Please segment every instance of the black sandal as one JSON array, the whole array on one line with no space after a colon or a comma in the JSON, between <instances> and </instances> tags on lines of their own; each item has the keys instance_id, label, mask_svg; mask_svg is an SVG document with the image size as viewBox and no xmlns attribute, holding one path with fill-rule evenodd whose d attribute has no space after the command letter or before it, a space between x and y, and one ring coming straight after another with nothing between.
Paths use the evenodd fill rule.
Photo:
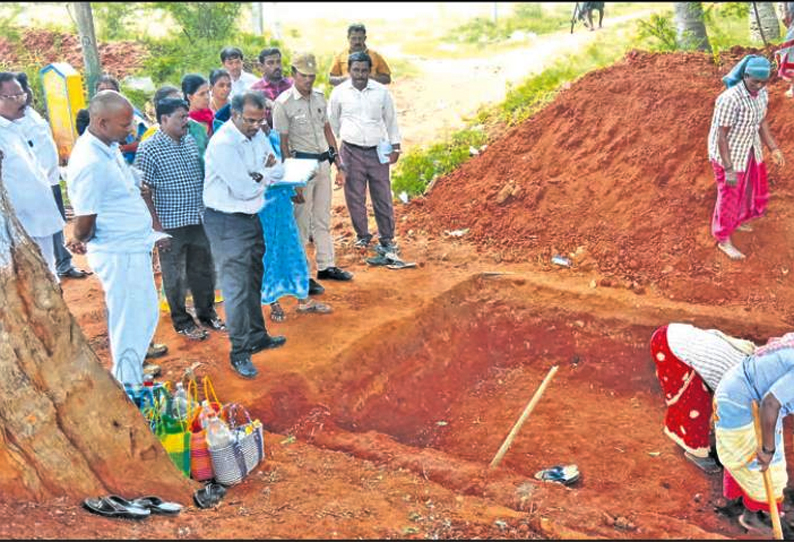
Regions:
<instances>
[{"instance_id":1,"label":"black sandal","mask_svg":"<svg viewBox=\"0 0 794 542\"><path fill-rule=\"evenodd\" d=\"M193 496L194 501L199 508L205 509L214 507L218 505L226 493L226 488L219 484L210 482L203 488L195 492Z\"/></svg>"},{"instance_id":2,"label":"black sandal","mask_svg":"<svg viewBox=\"0 0 794 542\"><path fill-rule=\"evenodd\" d=\"M115 518L136 519L143 519L151 515L150 510L139 507L120 497L113 495L94 499L90 498L84 500L83 505L87 510L93 513L107 517Z\"/></svg>"},{"instance_id":3,"label":"black sandal","mask_svg":"<svg viewBox=\"0 0 794 542\"><path fill-rule=\"evenodd\" d=\"M146 509L155 514L170 515L175 515L179 514L183 507L177 503L167 502L155 496L148 496L132 500L132 504L141 508Z\"/></svg>"}]
</instances>

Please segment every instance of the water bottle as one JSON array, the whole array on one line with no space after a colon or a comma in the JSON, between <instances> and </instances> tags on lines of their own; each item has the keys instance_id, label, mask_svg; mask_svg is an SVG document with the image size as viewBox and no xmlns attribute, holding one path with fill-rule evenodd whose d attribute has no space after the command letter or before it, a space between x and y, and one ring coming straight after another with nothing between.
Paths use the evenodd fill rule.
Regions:
<instances>
[{"instance_id":1,"label":"water bottle","mask_svg":"<svg viewBox=\"0 0 794 542\"><path fill-rule=\"evenodd\" d=\"M217 450L228 446L234 441L234 436L229 428L213 411L213 415L207 418L206 433L206 440L210 450Z\"/></svg>"},{"instance_id":2,"label":"water bottle","mask_svg":"<svg viewBox=\"0 0 794 542\"><path fill-rule=\"evenodd\" d=\"M391 161L389 156L393 151L393 146L389 141L384 139L379 142L377 146L377 152L379 160L381 164L387 164Z\"/></svg>"},{"instance_id":3,"label":"water bottle","mask_svg":"<svg viewBox=\"0 0 794 542\"><path fill-rule=\"evenodd\" d=\"M174 412L171 414L176 418L182 420L186 419L188 411L189 399L188 401L187 393L181 381L176 384L176 390L174 394L173 405Z\"/></svg>"},{"instance_id":4,"label":"water bottle","mask_svg":"<svg viewBox=\"0 0 794 542\"><path fill-rule=\"evenodd\" d=\"M207 426L207 422L210 417L217 417L217 414L213 408L212 408L207 400L204 400L202 403L201 410L199 414L199 423L203 431Z\"/></svg>"}]
</instances>

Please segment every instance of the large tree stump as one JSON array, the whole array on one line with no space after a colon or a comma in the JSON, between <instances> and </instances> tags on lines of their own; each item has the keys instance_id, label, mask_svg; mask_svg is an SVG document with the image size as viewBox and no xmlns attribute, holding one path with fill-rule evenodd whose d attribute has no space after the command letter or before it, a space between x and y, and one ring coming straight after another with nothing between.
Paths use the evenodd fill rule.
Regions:
<instances>
[{"instance_id":1,"label":"large tree stump","mask_svg":"<svg viewBox=\"0 0 794 542\"><path fill-rule=\"evenodd\" d=\"M2 180L2 157L0 153L0 499L42 500L63 495L76 499L113 493L134 497L152 494L185 503L189 501L192 485L176 468L136 408L127 398L122 388L100 364L66 305L55 282L49 273L38 248L21 227L9 202Z\"/></svg>"}]
</instances>

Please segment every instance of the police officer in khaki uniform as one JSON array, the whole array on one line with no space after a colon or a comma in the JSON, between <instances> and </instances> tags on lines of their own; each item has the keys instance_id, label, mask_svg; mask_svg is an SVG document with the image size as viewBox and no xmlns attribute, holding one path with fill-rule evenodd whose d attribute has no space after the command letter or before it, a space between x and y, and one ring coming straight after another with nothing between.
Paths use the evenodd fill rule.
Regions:
<instances>
[{"instance_id":1,"label":"police officer in khaki uniform","mask_svg":"<svg viewBox=\"0 0 794 542\"><path fill-rule=\"evenodd\" d=\"M351 273L336 267L335 262L333 241L330 231L332 192L330 172L330 164L334 163L340 171L344 171L334 135L327 118L327 104L323 93L312 88L316 77L317 68L314 55L305 53L294 56L292 63L293 87L283 92L276 98L273 113L273 127L280 135L282 156L319 160L318 172L296 196L295 216L304 246L313 238L319 280L332 280L349 281L354 277ZM309 293L320 293L323 289L314 283ZM338 182L342 181L343 176L337 176Z\"/></svg>"}]
</instances>

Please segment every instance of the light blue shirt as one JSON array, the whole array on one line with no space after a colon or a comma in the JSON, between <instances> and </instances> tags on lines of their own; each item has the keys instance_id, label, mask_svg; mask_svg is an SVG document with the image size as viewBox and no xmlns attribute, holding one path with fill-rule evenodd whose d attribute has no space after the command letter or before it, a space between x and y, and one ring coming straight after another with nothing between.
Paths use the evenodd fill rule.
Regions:
<instances>
[{"instance_id":1,"label":"light blue shirt","mask_svg":"<svg viewBox=\"0 0 794 542\"><path fill-rule=\"evenodd\" d=\"M781 416L785 416L794 411L794 346L785 346L778 348L772 348L769 352L747 358L743 363L741 368L748 383L748 388L760 402L769 392L782 404Z\"/></svg>"},{"instance_id":2,"label":"light blue shirt","mask_svg":"<svg viewBox=\"0 0 794 542\"><path fill-rule=\"evenodd\" d=\"M151 214L140 193L140 181L126 163L116 143L108 146L86 130L76 143L70 157L67 172L67 186L68 194L76 216L96 215L96 229L94 237L87 243L87 251L92 252L119 253L133 253L150 252L156 240L163 236L153 231Z\"/></svg>"}]
</instances>

